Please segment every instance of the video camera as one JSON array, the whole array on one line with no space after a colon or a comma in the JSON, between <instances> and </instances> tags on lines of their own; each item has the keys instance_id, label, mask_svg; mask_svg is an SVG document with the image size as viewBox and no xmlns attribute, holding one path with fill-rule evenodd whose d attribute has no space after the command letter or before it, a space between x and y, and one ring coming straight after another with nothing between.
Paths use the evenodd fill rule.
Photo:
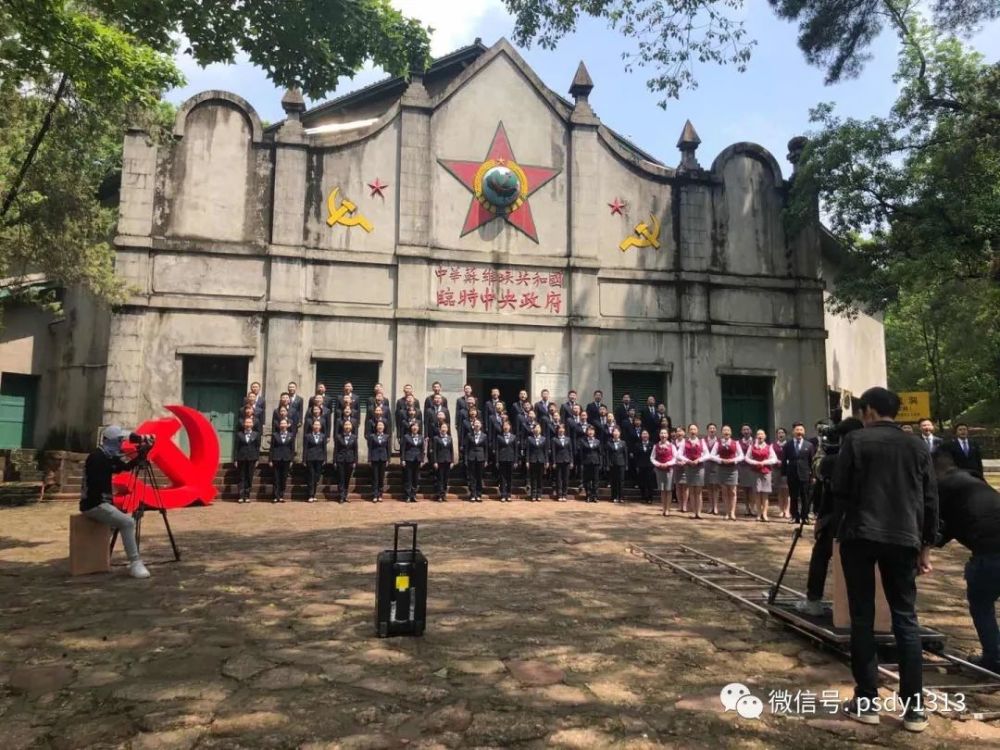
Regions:
<instances>
[{"instance_id":1,"label":"video camera","mask_svg":"<svg viewBox=\"0 0 1000 750\"><path fill-rule=\"evenodd\" d=\"M127 440L129 443L137 446L137 457L144 460L155 443L155 436L151 434L145 434L133 432L128 435Z\"/></svg>"},{"instance_id":2,"label":"video camera","mask_svg":"<svg viewBox=\"0 0 1000 750\"><path fill-rule=\"evenodd\" d=\"M838 408L833 410L829 419L822 420L817 426L817 430L820 441L821 455L836 455L840 448L842 433L840 426L842 419L842 410Z\"/></svg>"}]
</instances>

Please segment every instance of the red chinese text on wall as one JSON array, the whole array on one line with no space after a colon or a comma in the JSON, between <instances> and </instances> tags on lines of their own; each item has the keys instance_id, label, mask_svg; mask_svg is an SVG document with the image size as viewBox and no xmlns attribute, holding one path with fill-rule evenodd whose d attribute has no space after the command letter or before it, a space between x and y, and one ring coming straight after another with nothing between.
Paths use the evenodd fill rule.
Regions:
<instances>
[{"instance_id":1,"label":"red chinese text on wall","mask_svg":"<svg viewBox=\"0 0 1000 750\"><path fill-rule=\"evenodd\" d=\"M468 311L549 314L559 315L563 312L564 276L563 271L529 271L523 270L449 266L439 266L434 269L437 286L433 302L436 307L444 309L463 309Z\"/></svg>"}]
</instances>

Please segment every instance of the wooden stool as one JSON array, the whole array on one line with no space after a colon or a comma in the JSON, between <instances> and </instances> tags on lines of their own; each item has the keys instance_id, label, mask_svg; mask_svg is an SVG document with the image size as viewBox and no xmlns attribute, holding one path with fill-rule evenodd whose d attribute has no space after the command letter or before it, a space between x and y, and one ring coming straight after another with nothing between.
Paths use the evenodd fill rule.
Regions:
<instances>
[{"instance_id":1,"label":"wooden stool","mask_svg":"<svg viewBox=\"0 0 1000 750\"><path fill-rule=\"evenodd\" d=\"M846 584L839 554L840 545L839 541L834 541L831 563L833 570L833 624L835 628L850 628L850 618ZM885 595L878 566L876 565L874 573L875 577L875 609L874 632L879 633L887 633L892 631L890 610Z\"/></svg>"},{"instance_id":2,"label":"wooden stool","mask_svg":"<svg viewBox=\"0 0 1000 750\"><path fill-rule=\"evenodd\" d=\"M107 573L111 571L110 544L112 530L109 526L93 520L82 514L75 514L70 516L70 571L73 576L95 573Z\"/></svg>"}]
</instances>

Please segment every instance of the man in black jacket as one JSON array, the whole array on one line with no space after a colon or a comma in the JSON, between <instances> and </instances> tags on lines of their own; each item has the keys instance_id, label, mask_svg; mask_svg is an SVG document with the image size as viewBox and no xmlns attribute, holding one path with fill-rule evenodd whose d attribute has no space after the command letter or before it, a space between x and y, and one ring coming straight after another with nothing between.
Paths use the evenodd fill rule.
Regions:
<instances>
[{"instance_id":1,"label":"man in black jacket","mask_svg":"<svg viewBox=\"0 0 1000 750\"><path fill-rule=\"evenodd\" d=\"M940 503L941 533L937 546L942 546L954 538L970 550L971 556L965 567L969 610L982 646L982 656L970 660L1000 675L1000 629L997 622L995 607L1000 594L1000 494L985 482L957 469L952 453L939 450L934 457Z\"/></svg>"},{"instance_id":2,"label":"man in black jacket","mask_svg":"<svg viewBox=\"0 0 1000 750\"><path fill-rule=\"evenodd\" d=\"M833 490L841 557L851 617L851 667L856 684L854 696L843 708L850 717L867 724L879 724L879 714L871 703L878 694L878 662L874 635L875 593L874 572L877 564L890 608L899 664L900 681L899 698L905 704L903 728L917 732L925 730L927 721L923 711L917 708L922 691L922 647L916 611L916 574L931 571L930 548L937 539L938 509L937 487L929 453L922 443L902 431L894 419L900 408L899 396L878 386L863 393L865 429L852 432L844 438L834 471Z\"/></svg>"},{"instance_id":3,"label":"man in black jacket","mask_svg":"<svg viewBox=\"0 0 1000 750\"><path fill-rule=\"evenodd\" d=\"M119 531L129 561L128 570L133 578L149 578L150 574L139 557L134 518L118 509L113 503L112 475L130 469L130 464L124 460L122 446L128 434L119 426L109 426L103 430L101 445L92 451L85 462L79 509L83 515Z\"/></svg>"},{"instance_id":4,"label":"man in black jacket","mask_svg":"<svg viewBox=\"0 0 1000 750\"><path fill-rule=\"evenodd\" d=\"M801 422L795 422L792 427L793 435L784 446L782 462L782 473L787 479L789 488L792 523L809 523L810 507L810 484L812 476L812 463L817 451L817 446L805 438L805 428Z\"/></svg>"}]
</instances>

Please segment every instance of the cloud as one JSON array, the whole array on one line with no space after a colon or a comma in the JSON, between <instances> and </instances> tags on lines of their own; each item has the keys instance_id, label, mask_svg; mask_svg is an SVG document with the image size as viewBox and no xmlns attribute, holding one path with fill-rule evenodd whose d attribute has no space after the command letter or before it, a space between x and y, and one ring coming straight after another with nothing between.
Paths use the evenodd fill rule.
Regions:
<instances>
[{"instance_id":1,"label":"cloud","mask_svg":"<svg viewBox=\"0 0 1000 750\"><path fill-rule=\"evenodd\" d=\"M434 30L431 39L431 51L433 56L439 56L471 43L481 22L490 14L504 9L501 0L435 0L431 2L424 0L393 0L392 5L408 16L418 19Z\"/></svg>"}]
</instances>

